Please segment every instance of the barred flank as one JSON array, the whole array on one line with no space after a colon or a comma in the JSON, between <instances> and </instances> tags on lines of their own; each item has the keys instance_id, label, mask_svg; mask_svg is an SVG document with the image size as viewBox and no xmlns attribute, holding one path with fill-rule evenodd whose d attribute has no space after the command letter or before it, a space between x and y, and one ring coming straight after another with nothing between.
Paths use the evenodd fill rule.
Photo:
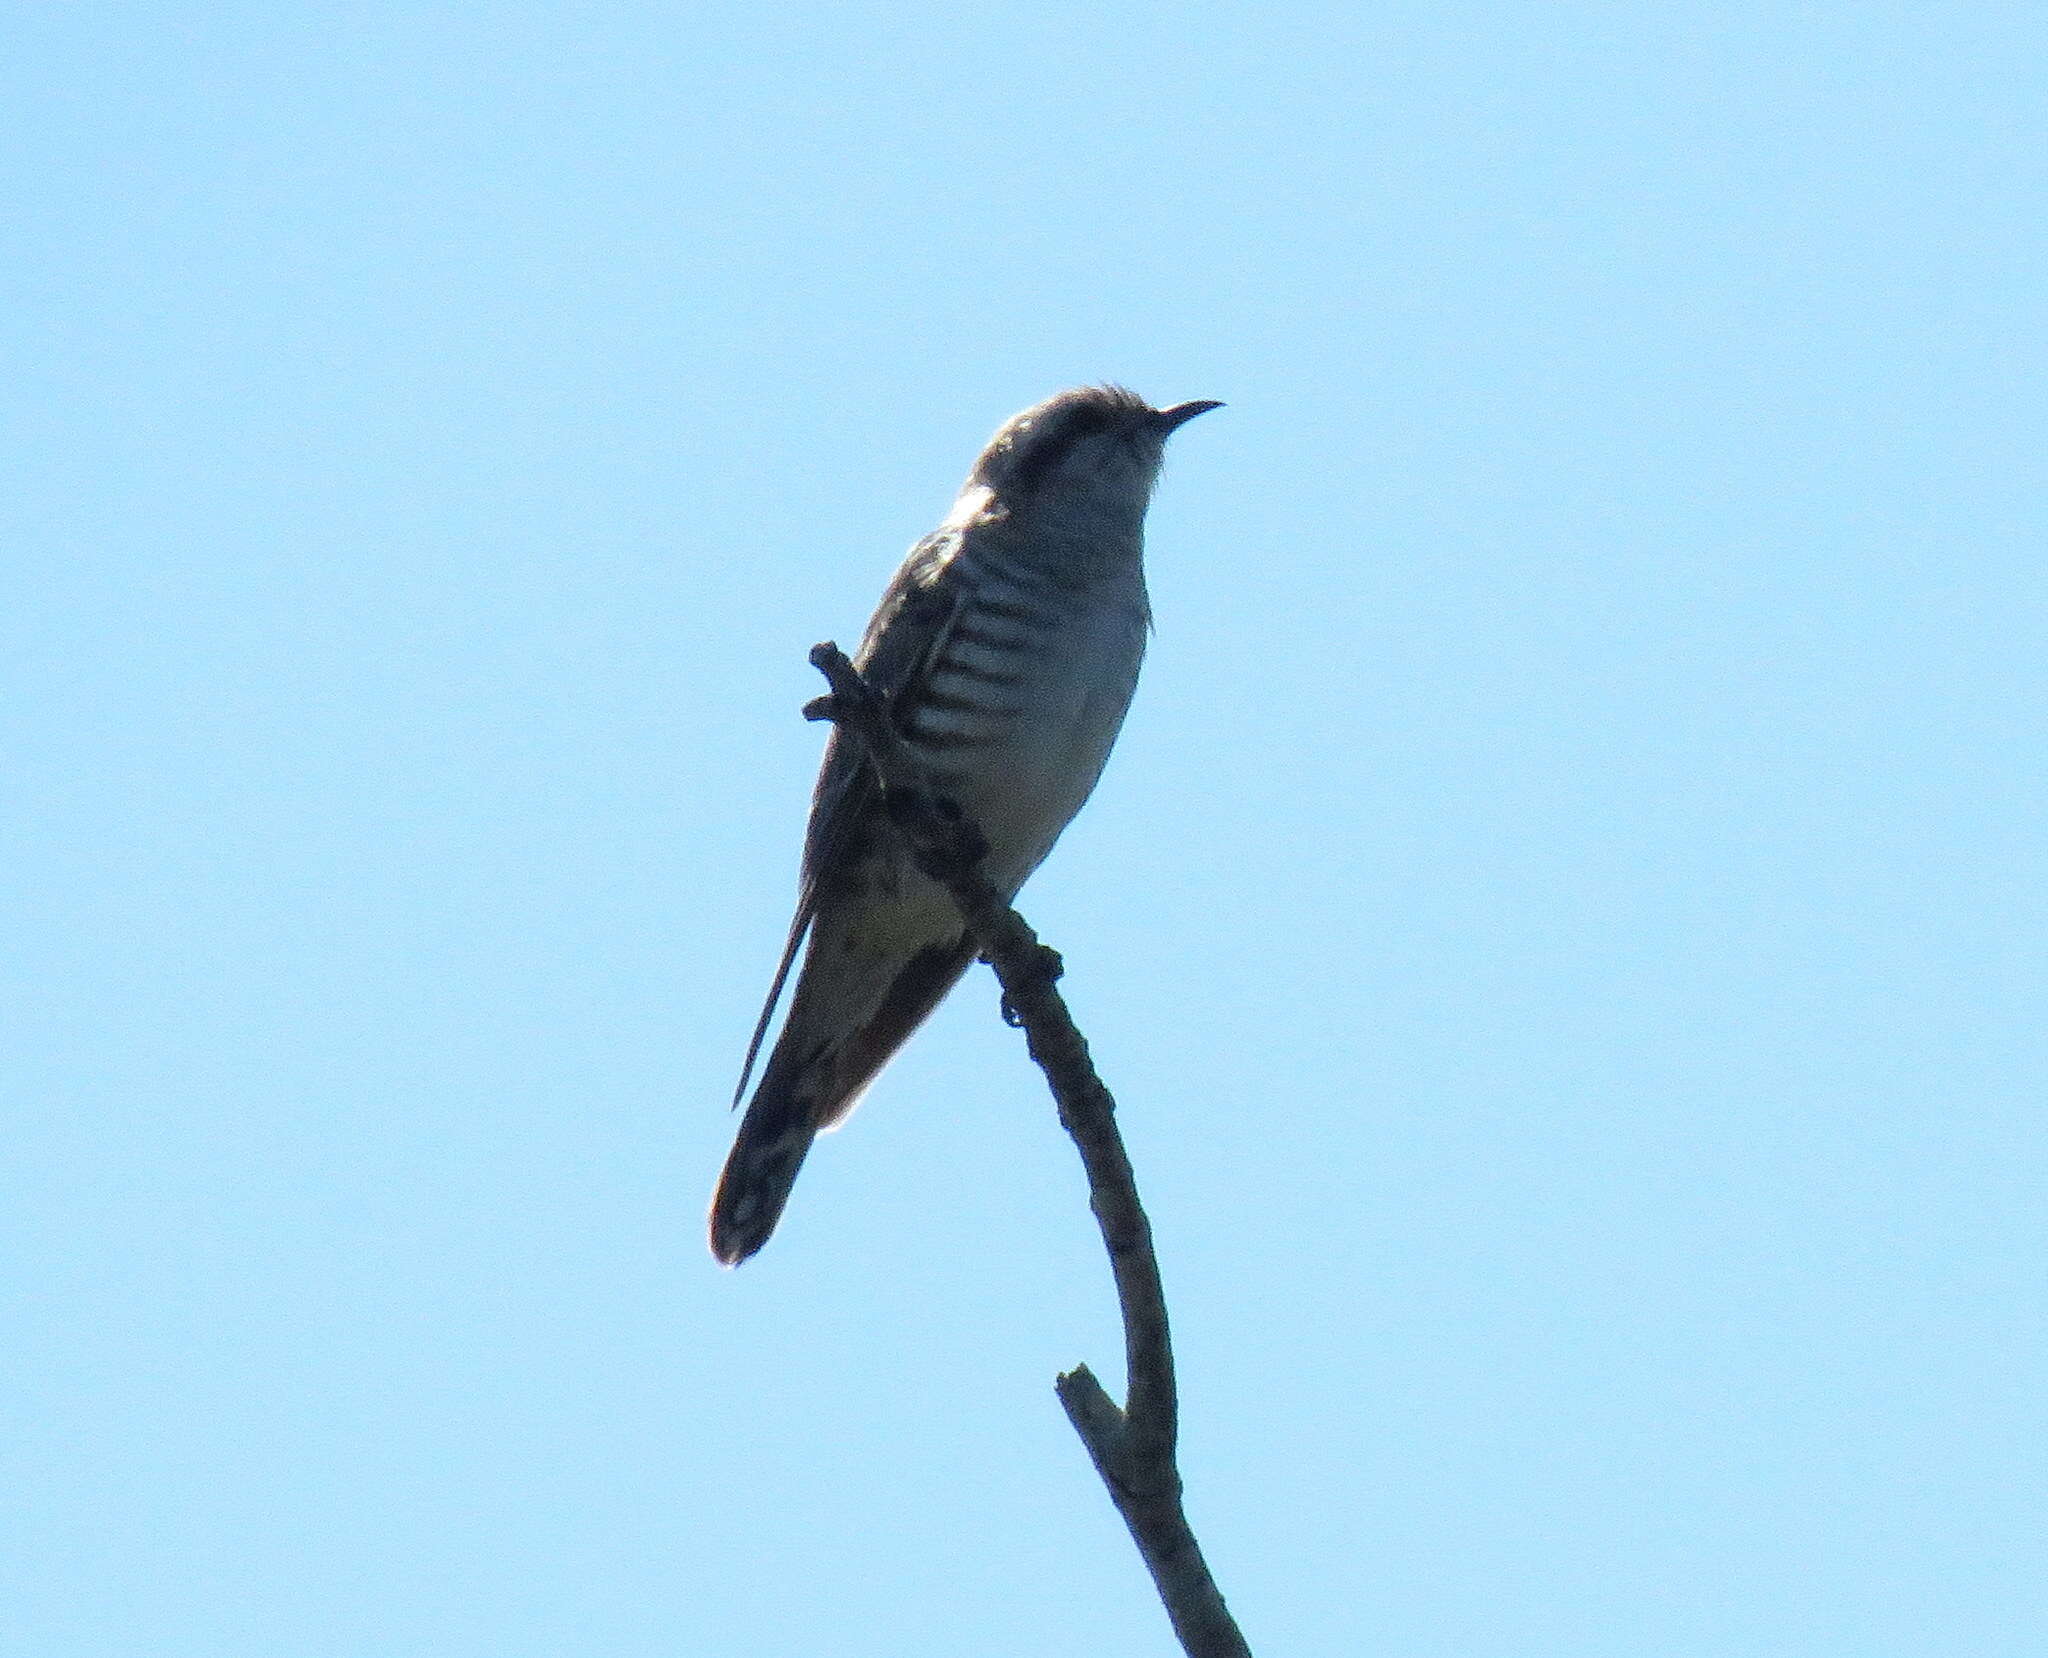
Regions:
<instances>
[{"instance_id":1,"label":"barred flank","mask_svg":"<svg viewBox=\"0 0 2048 1658\"><path fill-rule=\"evenodd\" d=\"M1044 658L1069 618L990 561L969 557L963 572L974 588L931 669L898 712L904 728L918 746L945 751L1001 741L1006 725L1026 712L1033 668L1044 668Z\"/></svg>"}]
</instances>

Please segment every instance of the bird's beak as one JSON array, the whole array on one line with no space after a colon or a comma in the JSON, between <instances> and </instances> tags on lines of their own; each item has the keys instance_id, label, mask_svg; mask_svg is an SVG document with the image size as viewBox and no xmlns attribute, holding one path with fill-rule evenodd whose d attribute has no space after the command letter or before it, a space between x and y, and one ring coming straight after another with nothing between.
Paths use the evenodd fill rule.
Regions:
<instances>
[{"instance_id":1,"label":"bird's beak","mask_svg":"<svg viewBox=\"0 0 2048 1658\"><path fill-rule=\"evenodd\" d=\"M1156 411L1156 420L1163 433L1169 434L1190 420L1204 413L1225 406L1218 400L1198 400L1184 403Z\"/></svg>"}]
</instances>

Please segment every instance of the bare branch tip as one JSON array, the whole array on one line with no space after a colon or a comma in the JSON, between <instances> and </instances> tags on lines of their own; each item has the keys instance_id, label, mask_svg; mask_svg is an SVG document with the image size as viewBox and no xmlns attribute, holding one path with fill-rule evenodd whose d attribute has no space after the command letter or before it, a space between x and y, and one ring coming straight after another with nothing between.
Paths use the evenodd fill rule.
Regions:
<instances>
[{"instance_id":1,"label":"bare branch tip","mask_svg":"<svg viewBox=\"0 0 2048 1658\"><path fill-rule=\"evenodd\" d=\"M1084 1361L1071 1371L1057 1375L1055 1383L1056 1393L1070 1413L1080 1410L1092 1415L1106 1413L1113 1417L1120 1417L1122 1412Z\"/></svg>"}]
</instances>

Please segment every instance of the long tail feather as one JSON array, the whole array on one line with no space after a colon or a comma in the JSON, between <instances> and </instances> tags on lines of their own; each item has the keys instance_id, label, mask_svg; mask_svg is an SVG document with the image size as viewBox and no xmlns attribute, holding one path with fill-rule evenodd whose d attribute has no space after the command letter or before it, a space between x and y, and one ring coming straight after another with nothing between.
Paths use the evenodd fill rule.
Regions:
<instances>
[{"instance_id":1,"label":"long tail feather","mask_svg":"<svg viewBox=\"0 0 2048 1658\"><path fill-rule=\"evenodd\" d=\"M973 961L973 946L957 937L916 950L899 968L878 999L870 992L866 1017L849 1022L836 1014L840 987L806 971L800 980L788 1022L771 1053L715 1192L710 1217L710 1250L722 1263L733 1266L759 1250L771 1236L814 1137L844 1118L882 1069Z\"/></svg>"}]
</instances>

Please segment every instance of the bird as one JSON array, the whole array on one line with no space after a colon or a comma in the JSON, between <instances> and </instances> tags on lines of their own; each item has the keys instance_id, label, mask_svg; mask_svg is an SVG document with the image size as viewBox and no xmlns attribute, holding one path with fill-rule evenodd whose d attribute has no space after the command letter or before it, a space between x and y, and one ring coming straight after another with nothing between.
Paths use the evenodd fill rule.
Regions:
<instances>
[{"instance_id":1,"label":"bird","mask_svg":"<svg viewBox=\"0 0 2048 1658\"><path fill-rule=\"evenodd\" d=\"M944 521L914 545L888 585L853 660L940 798L953 800L987 843L981 870L998 893L1012 899L1094 789L1134 694L1152 617L1142 563L1145 516L1171 433L1221 403L1205 399L1156 408L1123 386L1067 389L1005 421L981 452ZM714 1258L734 1267L768 1242L816 1135L841 1123L890 1059L960 979L977 954L951 893L919 870L883 808L877 781L857 741L835 728L826 746L805 836L796 911L733 1098L739 1105L800 948L804 957L785 1016L714 1192L708 1228Z\"/></svg>"}]
</instances>

